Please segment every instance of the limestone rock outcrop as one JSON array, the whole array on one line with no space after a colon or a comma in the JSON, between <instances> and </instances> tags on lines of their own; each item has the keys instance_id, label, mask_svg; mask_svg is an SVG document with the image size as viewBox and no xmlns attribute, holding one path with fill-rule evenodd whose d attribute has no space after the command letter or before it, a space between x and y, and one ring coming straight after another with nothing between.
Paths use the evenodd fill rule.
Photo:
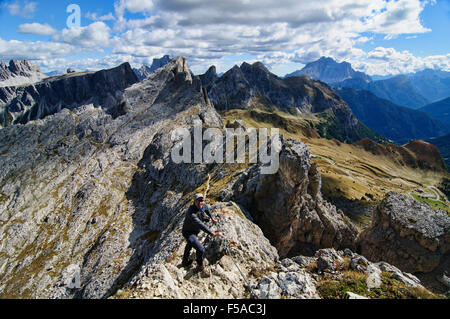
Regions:
<instances>
[{"instance_id":1,"label":"limestone rock outcrop","mask_svg":"<svg viewBox=\"0 0 450 319\"><path fill-rule=\"evenodd\" d=\"M426 273L431 272L444 265L449 265L450 260L450 217L447 212L440 210L433 210L429 205L421 203L410 197L389 192L374 212L371 226L358 237L358 246L361 253L369 259L375 261L385 261L392 264L405 271L413 273Z\"/></svg>"},{"instance_id":2,"label":"limestone rock outcrop","mask_svg":"<svg viewBox=\"0 0 450 319\"><path fill-rule=\"evenodd\" d=\"M225 237L213 239L202 233L199 238L203 243L207 251L206 258L208 265L207 269L201 273L195 272L195 263L189 268L180 267L185 245L181 232L184 209L179 210L167 230L163 232L156 246L155 253L142 267L136 274L115 296L121 298L202 298L246 298L250 293L246 280L255 279L253 275L273 269L278 261L278 254L276 250L264 236L260 228L248 219L237 205L231 202L217 203L210 207L216 217L220 221L218 225L207 224L214 231L222 231ZM195 261L195 252L191 251L191 259ZM246 276L245 280L240 272Z\"/></svg>"},{"instance_id":3,"label":"limestone rock outcrop","mask_svg":"<svg viewBox=\"0 0 450 319\"><path fill-rule=\"evenodd\" d=\"M292 256L296 254L312 254L320 248L352 248L358 232L355 226L335 207L323 199L321 193L321 176L316 165L310 162L310 151L306 144L291 139L283 141L280 156L280 167L277 173L272 175L264 175L260 173L261 166L253 166L243 173L233 187L233 198L247 209L251 214L255 221L262 229L271 242L278 250L281 256Z\"/></svg>"}]
</instances>

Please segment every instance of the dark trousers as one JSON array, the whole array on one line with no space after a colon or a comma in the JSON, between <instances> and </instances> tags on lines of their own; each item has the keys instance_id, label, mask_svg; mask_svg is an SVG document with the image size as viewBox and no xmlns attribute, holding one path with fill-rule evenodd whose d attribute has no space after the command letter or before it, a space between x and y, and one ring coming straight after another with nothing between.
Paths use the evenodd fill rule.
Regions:
<instances>
[{"instance_id":1,"label":"dark trousers","mask_svg":"<svg viewBox=\"0 0 450 319\"><path fill-rule=\"evenodd\" d=\"M190 253L193 247L196 251L196 260L198 265L202 265L205 255L205 249L198 239L198 234L188 233L187 234L183 233L183 235L186 240L187 241L183 258L184 261L188 261Z\"/></svg>"}]
</instances>

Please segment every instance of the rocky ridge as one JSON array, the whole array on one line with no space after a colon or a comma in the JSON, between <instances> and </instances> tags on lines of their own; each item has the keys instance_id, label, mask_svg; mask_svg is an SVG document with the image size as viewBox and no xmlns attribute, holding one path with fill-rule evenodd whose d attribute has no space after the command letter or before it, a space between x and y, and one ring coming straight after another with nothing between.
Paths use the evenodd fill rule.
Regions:
<instances>
[{"instance_id":1,"label":"rocky ridge","mask_svg":"<svg viewBox=\"0 0 450 319\"><path fill-rule=\"evenodd\" d=\"M215 127L222 127L221 119L203 94L199 78L191 78L184 59L178 58L151 76L149 80L132 86L121 92L122 98L119 102L125 113L115 119L102 108L97 108L90 104L72 110L64 109L54 115L23 125L16 125L1 129L0 217L1 223L0 294L5 297L80 298L101 298L130 274L142 258L142 249L151 245L157 232L162 230L170 217L168 204L176 211L184 204L175 200L181 198L182 190L177 193L173 186L178 178L184 180L184 188L194 188L203 178L202 168L188 165L176 166L162 163L168 158L155 158L162 144L174 145L170 138L173 128L201 123ZM64 286L66 269L73 265L81 270L81 290L71 290ZM147 169L144 159L150 160L151 164ZM165 187L158 187L166 181Z\"/></svg>"},{"instance_id":2,"label":"rocky ridge","mask_svg":"<svg viewBox=\"0 0 450 319\"><path fill-rule=\"evenodd\" d=\"M31 85L25 86L16 86L0 88L0 127L4 127L12 124L24 124L30 121L41 119L49 115L55 114L65 108L72 109L85 105L92 104L96 107L100 106L105 109L114 117L121 115L123 111L119 102L121 99L120 93L127 87L137 82L137 79L128 63L124 63L118 67L111 69L88 73L84 72L52 77Z\"/></svg>"},{"instance_id":3,"label":"rocky ridge","mask_svg":"<svg viewBox=\"0 0 450 319\"><path fill-rule=\"evenodd\" d=\"M305 77L292 77L283 79L270 72L260 61L251 65L244 62L240 67L235 66L219 78L215 72L215 67L210 68L206 74L200 76L203 84L206 88L211 101L218 110L225 111L236 109L246 109L259 108L270 112L281 111L299 117L306 115L316 116L324 122L315 129L322 132L323 137L334 138L344 141L354 142L366 137L380 140L384 138L369 129L356 118L347 104L325 83L314 81Z\"/></svg>"}]
</instances>

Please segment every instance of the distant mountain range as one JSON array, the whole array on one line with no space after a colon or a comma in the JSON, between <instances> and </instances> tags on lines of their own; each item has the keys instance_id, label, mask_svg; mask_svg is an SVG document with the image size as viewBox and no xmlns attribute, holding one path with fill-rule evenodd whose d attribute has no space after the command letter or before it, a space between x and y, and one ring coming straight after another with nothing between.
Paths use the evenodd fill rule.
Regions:
<instances>
[{"instance_id":1,"label":"distant mountain range","mask_svg":"<svg viewBox=\"0 0 450 319\"><path fill-rule=\"evenodd\" d=\"M449 97L445 99L428 105L419 109L421 111L425 112L445 123L450 124L450 97Z\"/></svg>"},{"instance_id":2,"label":"distant mountain range","mask_svg":"<svg viewBox=\"0 0 450 319\"><path fill-rule=\"evenodd\" d=\"M319 80L328 84L342 82L346 80L353 79L357 79L363 82L367 83L372 81L371 77L364 73L356 71L352 68L350 64L346 62L338 63L331 58L323 57L318 60L314 62L307 64L302 70L286 75L286 77L299 76L306 76L314 80Z\"/></svg>"},{"instance_id":3,"label":"distant mountain range","mask_svg":"<svg viewBox=\"0 0 450 319\"><path fill-rule=\"evenodd\" d=\"M166 55L159 59L155 58L151 66L143 65L141 68L137 69L133 69L140 82L146 78L155 71L160 68L164 66L168 63L169 63L171 59L169 55Z\"/></svg>"},{"instance_id":4,"label":"distant mountain range","mask_svg":"<svg viewBox=\"0 0 450 319\"><path fill-rule=\"evenodd\" d=\"M313 79L322 81L330 85L370 91L379 97L390 101L398 105L416 109L450 96L450 72L427 69L416 73L396 76L388 78L375 76L375 81L368 75L354 70L348 62L337 63L334 59L323 57L317 61L308 64L301 70L287 75L286 77L297 76L307 76Z\"/></svg>"},{"instance_id":5,"label":"distant mountain range","mask_svg":"<svg viewBox=\"0 0 450 319\"><path fill-rule=\"evenodd\" d=\"M38 66L26 60L19 61L17 60L11 60L8 66L5 62L1 61L0 66L0 87L19 86L17 85L31 84L39 81L47 77L45 74L43 74Z\"/></svg>"},{"instance_id":6,"label":"distant mountain range","mask_svg":"<svg viewBox=\"0 0 450 319\"><path fill-rule=\"evenodd\" d=\"M412 74L407 75L416 91L427 99L431 102L435 102L441 100L445 98L450 97L450 72L448 72L437 70L425 69L425 70Z\"/></svg>"},{"instance_id":7,"label":"distant mountain range","mask_svg":"<svg viewBox=\"0 0 450 319\"><path fill-rule=\"evenodd\" d=\"M333 86L338 86L356 89L359 90L366 90L371 92L380 98L388 100L398 105L416 109L429 103L429 101L419 93L415 89L407 76L401 75L384 80L369 82L365 82L355 79L347 80L343 82L333 84Z\"/></svg>"},{"instance_id":8,"label":"distant mountain range","mask_svg":"<svg viewBox=\"0 0 450 319\"><path fill-rule=\"evenodd\" d=\"M50 76L55 76L60 75L63 73L59 71L54 70L56 71L54 71L46 72L45 75Z\"/></svg>"},{"instance_id":9,"label":"distant mountain range","mask_svg":"<svg viewBox=\"0 0 450 319\"><path fill-rule=\"evenodd\" d=\"M350 88L336 87L336 91L350 107L355 115L367 126L398 144L403 144L416 139L427 139L441 136L450 133L450 125L439 121L428 114L421 111L399 106L387 100L379 98L371 92L363 90L357 90Z\"/></svg>"}]
</instances>

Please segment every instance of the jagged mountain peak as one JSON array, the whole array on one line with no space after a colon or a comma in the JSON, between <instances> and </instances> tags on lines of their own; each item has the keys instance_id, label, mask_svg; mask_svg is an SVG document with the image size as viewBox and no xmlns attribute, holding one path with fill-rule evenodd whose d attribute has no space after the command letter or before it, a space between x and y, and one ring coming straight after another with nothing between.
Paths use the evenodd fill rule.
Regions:
<instances>
[{"instance_id":1,"label":"jagged mountain peak","mask_svg":"<svg viewBox=\"0 0 450 319\"><path fill-rule=\"evenodd\" d=\"M216 66L212 65L214 66L212 66L207 70L206 74L216 74L217 76L217 70Z\"/></svg>"},{"instance_id":2,"label":"jagged mountain peak","mask_svg":"<svg viewBox=\"0 0 450 319\"><path fill-rule=\"evenodd\" d=\"M40 67L34 64L27 60L11 60L8 65L3 61L1 62L0 67L0 87L4 87L34 83L46 78L46 75L41 72Z\"/></svg>"},{"instance_id":3,"label":"jagged mountain peak","mask_svg":"<svg viewBox=\"0 0 450 319\"><path fill-rule=\"evenodd\" d=\"M319 80L331 84L341 82L352 79L358 79L363 81L367 83L372 81L371 77L366 74L362 72L356 71L352 68L351 64L345 61L339 63L333 59L329 57L321 57L319 60L308 63L302 70L286 75L286 77L299 76L306 76L311 78L315 80Z\"/></svg>"},{"instance_id":4,"label":"jagged mountain peak","mask_svg":"<svg viewBox=\"0 0 450 319\"><path fill-rule=\"evenodd\" d=\"M269 73L271 72L268 69L262 62L258 61L256 63L250 64L246 62L242 63L241 68L242 70L257 69L265 71Z\"/></svg>"},{"instance_id":5,"label":"jagged mountain peak","mask_svg":"<svg viewBox=\"0 0 450 319\"><path fill-rule=\"evenodd\" d=\"M210 88L217 79L219 78L217 74L217 70L215 66L211 66L207 71L205 74L199 76L203 85L208 91Z\"/></svg>"},{"instance_id":6,"label":"jagged mountain peak","mask_svg":"<svg viewBox=\"0 0 450 319\"><path fill-rule=\"evenodd\" d=\"M169 55L165 55L161 58L154 58L151 66L146 65L142 65L141 68L137 69L133 69L139 80L140 81L144 80L146 78L151 74L160 68L165 66L165 65L171 61L171 59Z\"/></svg>"},{"instance_id":7,"label":"jagged mountain peak","mask_svg":"<svg viewBox=\"0 0 450 319\"><path fill-rule=\"evenodd\" d=\"M256 62L252 64L251 64L244 62L241 66L240 68L242 72L246 74L247 77L252 78L256 77L255 80L258 79L258 81L264 78L268 79L269 78L277 78L277 76L269 71L269 69L261 62Z\"/></svg>"}]
</instances>

